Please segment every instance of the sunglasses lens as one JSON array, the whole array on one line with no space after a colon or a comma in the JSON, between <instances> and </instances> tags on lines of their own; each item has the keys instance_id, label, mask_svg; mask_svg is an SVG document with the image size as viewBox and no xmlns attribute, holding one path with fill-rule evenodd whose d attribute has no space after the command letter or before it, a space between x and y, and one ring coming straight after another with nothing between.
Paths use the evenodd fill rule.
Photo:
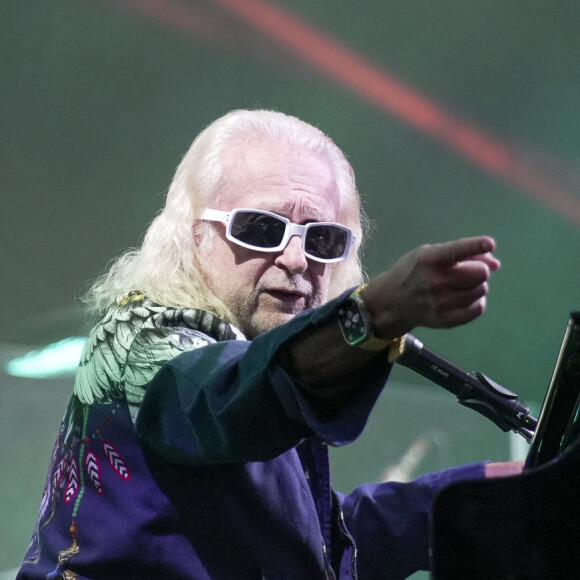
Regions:
<instances>
[{"instance_id":1,"label":"sunglasses lens","mask_svg":"<svg viewBox=\"0 0 580 580\"><path fill-rule=\"evenodd\" d=\"M347 232L340 228L330 225L313 225L308 228L305 243L305 249L306 253L319 258L326 259L334 259L342 257L345 251L347 242Z\"/></svg>"},{"instance_id":2,"label":"sunglasses lens","mask_svg":"<svg viewBox=\"0 0 580 580\"><path fill-rule=\"evenodd\" d=\"M263 248L273 248L279 246L284 236L286 226L285 222L275 217L255 212L238 212L234 217L231 229L231 235L238 240L248 245Z\"/></svg>"}]
</instances>

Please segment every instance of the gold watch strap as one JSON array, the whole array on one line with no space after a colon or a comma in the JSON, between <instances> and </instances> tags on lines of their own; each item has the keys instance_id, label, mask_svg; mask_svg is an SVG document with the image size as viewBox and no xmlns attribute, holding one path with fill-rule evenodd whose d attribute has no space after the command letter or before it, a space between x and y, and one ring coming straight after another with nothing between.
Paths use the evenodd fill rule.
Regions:
<instances>
[{"instance_id":1,"label":"gold watch strap","mask_svg":"<svg viewBox=\"0 0 580 580\"><path fill-rule=\"evenodd\" d=\"M369 335L367 339L355 345L363 350L376 351L388 349L388 359L389 363L394 362L403 353L405 340L405 335L392 339L383 339L374 335L372 328L369 328ZM360 308L366 314L365 318L372 327L371 322L370 312L363 298L359 293L368 285L364 284L354 290L348 297L355 300Z\"/></svg>"}]
</instances>

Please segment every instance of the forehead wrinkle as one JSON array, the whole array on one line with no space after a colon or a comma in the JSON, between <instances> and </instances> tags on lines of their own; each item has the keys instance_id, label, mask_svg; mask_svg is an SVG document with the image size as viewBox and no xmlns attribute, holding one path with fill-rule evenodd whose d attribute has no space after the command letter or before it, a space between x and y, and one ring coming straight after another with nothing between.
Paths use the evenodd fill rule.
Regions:
<instances>
[{"instance_id":1,"label":"forehead wrinkle","mask_svg":"<svg viewBox=\"0 0 580 580\"><path fill-rule=\"evenodd\" d=\"M320 200L315 198L310 199L309 192L302 191L303 195L299 199L297 208L299 213L304 216L309 216L302 220L303 222L315 220L316 221L328 221L328 218L321 209L320 204ZM324 197L325 201L330 203L328 198L325 194ZM336 217L339 212L335 212Z\"/></svg>"},{"instance_id":2,"label":"forehead wrinkle","mask_svg":"<svg viewBox=\"0 0 580 580\"><path fill-rule=\"evenodd\" d=\"M311 158L316 159L318 171L314 171L311 165L307 164L297 166L292 164L286 167L286 173L292 185L291 191L299 194L298 211L319 221L324 221L328 219L324 214L327 208L322 209L320 203L322 198L332 209L338 218L340 207L340 197L332 194L339 191L334 170L327 158L319 154L311 154ZM325 170L321 177L320 167L324 167Z\"/></svg>"},{"instance_id":3,"label":"forehead wrinkle","mask_svg":"<svg viewBox=\"0 0 580 580\"><path fill-rule=\"evenodd\" d=\"M244 208L250 205L256 209L267 209L291 219L298 214L300 223L311 221L330 221L328 210L332 211L334 215L333 221L338 218L341 203L336 194L338 188L332 164L322 155L305 152L278 144L273 144L266 147L264 143L254 144L236 144L228 150L224 158L224 178L222 182L222 199L229 197L234 206L241 207L236 200L248 194L252 196L253 200L252 204L244 203ZM304 163L295 163L296 155L304 157ZM263 171L264 166L272 169ZM223 209L233 209L227 205Z\"/></svg>"}]
</instances>

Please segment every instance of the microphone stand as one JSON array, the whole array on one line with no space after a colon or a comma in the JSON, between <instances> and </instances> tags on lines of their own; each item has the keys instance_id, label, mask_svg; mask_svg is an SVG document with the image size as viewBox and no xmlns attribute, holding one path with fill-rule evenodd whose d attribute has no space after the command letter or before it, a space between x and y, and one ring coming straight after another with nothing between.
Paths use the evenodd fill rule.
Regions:
<instances>
[{"instance_id":1,"label":"microphone stand","mask_svg":"<svg viewBox=\"0 0 580 580\"><path fill-rule=\"evenodd\" d=\"M423 343L411 334L406 334L403 349L396 362L407 367L454 394L457 398L459 403L478 412L492 421L501 429L506 432L512 430L525 438L529 443L532 439L537 426L537 419L530 414L529 408L519 402L516 394L506 389L482 373L478 372L470 373L466 372L424 347Z\"/></svg>"}]
</instances>

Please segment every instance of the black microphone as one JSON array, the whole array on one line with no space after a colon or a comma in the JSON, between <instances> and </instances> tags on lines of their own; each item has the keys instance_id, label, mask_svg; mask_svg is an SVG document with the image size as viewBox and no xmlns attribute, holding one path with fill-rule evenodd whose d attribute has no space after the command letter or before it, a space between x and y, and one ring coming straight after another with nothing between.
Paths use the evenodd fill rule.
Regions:
<instances>
[{"instance_id":1,"label":"black microphone","mask_svg":"<svg viewBox=\"0 0 580 580\"><path fill-rule=\"evenodd\" d=\"M506 389L480 372L470 373L466 372L424 347L423 343L411 334L407 334L405 340L402 354L396 359L397 363L407 367L454 394L457 398L459 403L480 413L492 421L501 429L506 432L512 430L524 437L527 441L531 441L537 425L537 419L531 415L529 408L519 402L516 394Z\"/></svg>"}]
</instances>

